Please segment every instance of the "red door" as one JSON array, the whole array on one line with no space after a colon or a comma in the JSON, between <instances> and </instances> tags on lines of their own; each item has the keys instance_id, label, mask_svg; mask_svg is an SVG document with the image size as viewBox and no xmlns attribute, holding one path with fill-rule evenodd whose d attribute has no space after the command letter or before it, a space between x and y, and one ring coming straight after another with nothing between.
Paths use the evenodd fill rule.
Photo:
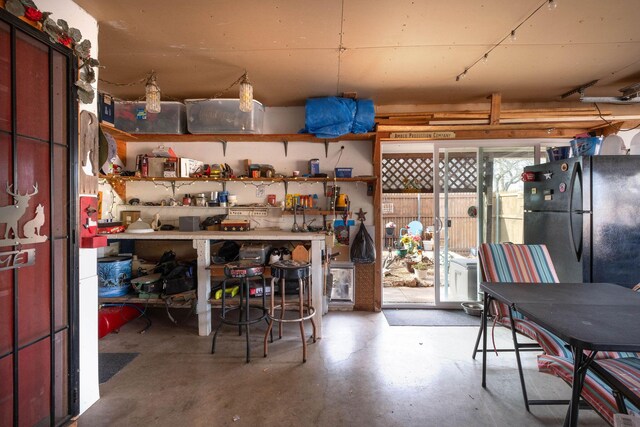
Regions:
<instances>
[{"instance_id":1,"label":"red door","mask_svg":"<svg viewBox=\"0 0 640 427\"><path fill-rule=\"evenodd\" d=\"M74 174L68 172L74 163L76 142L75 132L76 104L71 92L71 76L75 75L74 58L66 51L50 44L45 37L0 9L0 425L59 425L77 412L75 367L77 359L75 323L77 316L73 283L77 283L75 245L71 237L75 229L69 215L75 211L75 199L72 195Z\"/></svg>"}]
</instances>

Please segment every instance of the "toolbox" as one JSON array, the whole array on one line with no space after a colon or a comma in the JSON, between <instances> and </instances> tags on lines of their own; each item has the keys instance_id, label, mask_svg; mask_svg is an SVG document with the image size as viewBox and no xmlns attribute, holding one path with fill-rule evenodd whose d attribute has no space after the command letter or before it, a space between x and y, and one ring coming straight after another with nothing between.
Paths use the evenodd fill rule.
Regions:
<instances>
[{"instance_id":1,"label":"toolbox","mask_svg":"<svg viewBox=\"0 0 640 427\"><path fill-rule=\"evenodd\" d=\"M253 261L259 264L265 264L269 253L271 249L271 245L264 243L243 243L240 249L239 254L239 260L248 260Z\"/></svg>"}]
</instances>

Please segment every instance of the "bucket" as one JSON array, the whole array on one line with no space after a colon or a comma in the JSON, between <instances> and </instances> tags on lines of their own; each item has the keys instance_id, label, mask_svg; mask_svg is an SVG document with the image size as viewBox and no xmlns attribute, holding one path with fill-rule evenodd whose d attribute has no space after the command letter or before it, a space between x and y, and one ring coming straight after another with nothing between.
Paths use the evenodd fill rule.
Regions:
<instances>
[{"instance_id":1,"label":"bucket","mask_svg":"<svg viewBox=\"0 0 640 427\"><path fill-rule=\"evenodd\" d=\"M571 147L567 146L568 147L553 147L547 148L547 155L550 162L567 159L570 157Z\"/></svg>"},{"instance_id":2,"label":"bucket","mask_svg":"<svg viewBox=\"0 0 640 427\"><path fill-rule=\"evenodd\" d=\"M573 157L583 156L593 156L599 154L599 150L602 140L600 137L591 137L587 138L577 138L570 141Z\"/></svg>"},{"instance_id":3,"label":"bucket","mask_svg":"<svg viewBox=\"0 0 640 427\"><path fill-rule=\"evenodd\" d=\"M116 297L128 294L132 270L132 258L127 256L117 256L113 257L98 258L98 297Z\"/></svg>"}]
</instances>

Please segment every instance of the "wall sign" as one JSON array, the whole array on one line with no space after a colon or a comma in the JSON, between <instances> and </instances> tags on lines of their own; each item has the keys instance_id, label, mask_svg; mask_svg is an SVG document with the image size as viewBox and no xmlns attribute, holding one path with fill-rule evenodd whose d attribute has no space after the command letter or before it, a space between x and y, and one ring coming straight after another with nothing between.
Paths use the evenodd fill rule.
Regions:
<instances>
[{"instance_id":1,"label":"wall sign","mask_svg":"<svg viewBox=\"0 0 640 427\"><path fill-rule=\"evenodd\" d=\"M33 265L35 262L35 249L31 248L31 249L20 250L16 251L4 252L0 252L0 271L18 268Z\"/></svg>"},{"instance_id":2,"label":"wall sign","mask_svg":"<svg viewBox=\"0 0 640 427\"><path fill-rule=\"evenodd\" d=\"M456 137L455 132L447 131L435 131L433 132L393 132L390 134L390 138L395 139L451 139Z\"/></svg>"},{"instance_id":3,"label":"wall sign","mask_svg":"<svg viewBox=\"0 0 640 427\"><path fill-rule=\"evenodd\" d=\"M41 203L31 209L29 200L38 193L38 184L33 185L33 192L22 194L12 191L13 186L7 183L5 192L13 197L14 204L0 207L0 246L12 246L45 242L48 236L40 234L41 228L46 223L45 208ZM35 264L35 248L15 251L0 252L0 271L28 266ZM19 223L24 217L29 219L20 227Z\"/></svg>"}]
</instances>

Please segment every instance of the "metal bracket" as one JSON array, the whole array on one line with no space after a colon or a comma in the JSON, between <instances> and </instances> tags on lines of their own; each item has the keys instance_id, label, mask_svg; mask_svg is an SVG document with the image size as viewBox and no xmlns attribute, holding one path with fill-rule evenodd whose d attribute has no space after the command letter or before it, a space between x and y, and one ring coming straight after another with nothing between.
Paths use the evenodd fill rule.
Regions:
<instances>
[{"instance_id":1,"label":"metal bracket","mask_svg":"<svg viewBox=\"0 0 640 427\"><path fill-rule=\"evenodd\" d=\"M222 180L222 185L223 191L227 191L227 182L225 179L223 182Z\"/></svg>"},{"instance_id":2,"label":"metal bracket","mask_svg":"<svg viewBox=\"0 0 640 427\"><path fill-rule=\"evenodd\" d=\"M174 198L175 198L176 192L176 183L175 181L171 181L170 184L171 184L172 196Z\"/></svg>"},{"instance_id":3,"label":"metal bracket","mask_svg":"<svg viewBox=\"0 0 640 427\"><path fill-rule=\"evenodd\" d=\"M324 139L325 151L325 158L328 158L329 142L327 139Z\"/></svg>"},{"instance_id":4,"label":"metal bracket","mask_svg":"<svg viewBox=\"0 0 640 427\"><path fill-rule=\"evenodd\" d=\"M288 181L286 180L283 181L285 190L285 197L288 193Z\"/></svg>"},{"instance_id":5,"label":"metal bracket","mask_svg":"<svg viewBox=\"0 0 640 427\"><path fill-rule=\"evenodd\" d=\"M219 142L222 143L223 147L223 157L226 157L226 153L228 141L222 139L218 139Z\"/></svg>"},{"instance_id":6,"label":"metal bracket","mask_svg":"<svg viewBox=\"0 0 640 427\"><path fill-rule=\"evenodd\" d=\"M285 157L287 157L288 153L288 145L289 141L287 140L286 140L281 141L283 142L284 148Z\"/></svg>"}]
</instances>

